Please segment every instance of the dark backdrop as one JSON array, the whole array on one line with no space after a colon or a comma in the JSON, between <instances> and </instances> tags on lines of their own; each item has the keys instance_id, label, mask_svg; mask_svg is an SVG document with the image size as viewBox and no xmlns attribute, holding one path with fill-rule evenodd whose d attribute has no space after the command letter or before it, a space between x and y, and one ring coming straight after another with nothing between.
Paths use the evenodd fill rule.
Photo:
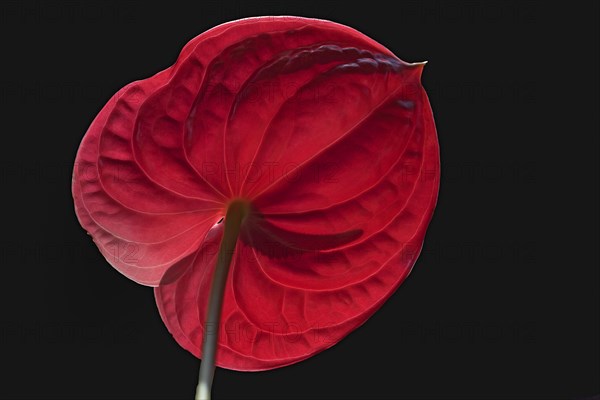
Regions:
<instances>
[{"instance_id":1,"label":"dark backdrop","mask_svg":"<svg viewBox=\"0 0 600 400\"><path fill-rule=\"evenodd\" d=\"M241 373L218 369L214 387L214 398L585 398L600 393L598 231L598 7L570 2L560 7L526 1L465 3L402 1L379 4L372 0L353 3L324 1L283 4L279 1L258 3L205 1L189 5L168 1L159 6L127 1L116 4L3 2L1 8L2 199L3 219L1 260L2 274L0 337L2 370L0 396L10 398L193 398L199 362L175 343L160 320L150 288L139 286L121 276L108 265L75 219L69 182L76 149L93 117L114 92L132 80L144 78L171 65L188 39L220 23L246 16L282 14L320 17L350 25L384 44L405 61L429 61L422 77L434 111L440 141L443 173L439 201L422 253L410 277L378 313L341 343L313 358L289 367L263 373Z\"/></svg>"}]
</instances>

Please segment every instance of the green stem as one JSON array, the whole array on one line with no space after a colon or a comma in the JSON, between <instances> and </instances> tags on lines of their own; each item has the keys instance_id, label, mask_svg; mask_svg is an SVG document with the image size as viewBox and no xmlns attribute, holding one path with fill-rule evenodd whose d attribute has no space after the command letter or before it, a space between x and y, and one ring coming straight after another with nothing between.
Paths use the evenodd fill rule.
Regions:
<instances>
[{"instance_id":1,"label":"green stem","mask_svg":"<svg viewBox=\"0 0 600 400\"><path fill-rule=\"evenodd\" d=\"M228 273L242 223L250 209L248 201L236 200L229 204L224 222L225 226L222 240L220 246L216 266L213 275L208 306L208 311L205 326L202 353L202 360L199 373L199 381L196 393L196 400L211 400L211 389L214 375L218 336L223 299Z\"/></svg>"}]
</instances>

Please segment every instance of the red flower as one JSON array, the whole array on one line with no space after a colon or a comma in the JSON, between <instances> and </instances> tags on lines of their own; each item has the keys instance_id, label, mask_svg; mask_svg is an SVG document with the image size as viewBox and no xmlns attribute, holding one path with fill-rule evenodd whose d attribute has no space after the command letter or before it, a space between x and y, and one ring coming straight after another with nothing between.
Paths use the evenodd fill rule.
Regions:
<instances>
[{"instance_id":1,"label":"red flower","mask_svg":"<svg viewBox=\"0 0 600 400\"><path fill-rule=\"evenodd\" d=\"M200 358L210 284L225 223L219 223L232 203L247 208L225 287L217 357L218 366L239 370L265 370L301 361L331 346L367 320L407 277L417 257L436 203L439 181L439 151L431 109L419 79L424 64L405 64L383 46L351 28L327 21L292 17L248 18L221 25L202 34L187 44L174 65L152 77L129 84L114 95L91 124L77 154L73 186L76 214L110 264L129 279L155 288L157 304L165 324L180 345Z\"/></svg>"}]
</instances>

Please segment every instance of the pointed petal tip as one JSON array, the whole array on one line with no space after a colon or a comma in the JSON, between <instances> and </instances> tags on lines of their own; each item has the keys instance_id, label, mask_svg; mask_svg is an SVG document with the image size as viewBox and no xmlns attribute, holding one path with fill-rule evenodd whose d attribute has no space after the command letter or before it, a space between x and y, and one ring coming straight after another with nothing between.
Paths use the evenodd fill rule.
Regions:
<instances>
[{"instance_id":1,"label":"pointed petal tip","mask_svg":"<svg viewBox=\"0 0 600 400\"><path fill-rule=\"evenodd\" d=\"M412 63L411 66L415 67L417 70L422 71L427 63L429 62L427 61L424 61L420 62Z\"/></svg>"},{"instance_id":2,"label":"pointed petal tip","mask_svg":"<svg viewBox=\"0 0 600 400\"><path fill-rule=\"evenodd\" d=\"M429 61L424 61L420 62L410 63L409 65L412 70L415 71L415 75L420 81L422 74L422 72L425 66L428 62Z\"/></svg>"}]
</instances>

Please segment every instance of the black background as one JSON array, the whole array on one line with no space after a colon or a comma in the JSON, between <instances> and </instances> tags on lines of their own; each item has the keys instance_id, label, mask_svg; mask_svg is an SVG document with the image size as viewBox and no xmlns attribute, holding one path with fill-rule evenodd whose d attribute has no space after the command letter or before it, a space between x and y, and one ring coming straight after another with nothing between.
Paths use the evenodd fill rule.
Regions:
<instances>
[{"instance_id":1,"label":"black background","mask_svg":"<svg viewBox=\"0 0 600 400\"><path fill-rule=\"evenodd\" d=\"M144 78L171 65L186 42L203 31L225 21L256 15L297 15L323 18L347 24L378 40L405 61L429 61L422 78L435 114L440 142L443 174L438 206L413 273L390 300L367 323L331 349L299 364L268 372L242 373L218 369L214 386L214 398L584 398L600 393L598 230L598 7L570 2L559 7L530 2L475 2L461 3L402 1L386 4L370 0L351 4L324 1L289 4L203 1L192 6L168 1L159 6L127 1L116 4L83 4L3 3L0 14L2 42L1 106L3 211L1 316L0 329L1 360L0 397L14 398L193 398L199 362L175 343L160 320L151 289L134 284L109 267L76 220L69 186L76 149L91 120L113 93L132 80Z\"/></svg>"}]
</instances>

